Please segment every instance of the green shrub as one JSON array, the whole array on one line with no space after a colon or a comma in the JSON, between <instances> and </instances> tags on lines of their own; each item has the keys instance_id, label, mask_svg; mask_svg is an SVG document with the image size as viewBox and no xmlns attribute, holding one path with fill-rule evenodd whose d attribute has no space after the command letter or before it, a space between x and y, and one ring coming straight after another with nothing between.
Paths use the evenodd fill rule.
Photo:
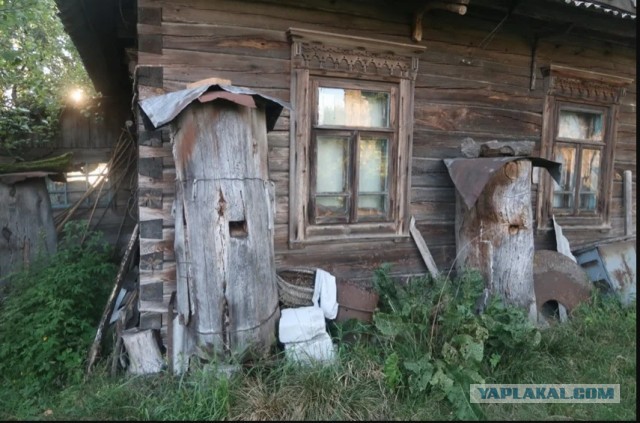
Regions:
<instances>
[{"instance_id":1,"label":"green shrub","mask_svg":"<svg viewBox=\"0 0 640 423\"><path fill-rule=\"evenodd\" d=\"M45 389L56 389L70 382L78 382L82 375L83 363L87 355L87 348L95 334L95 330L112 284L116 266L109 262L110 250L97 233L93 233L81 244L84 224L71 221L65 228L57 253L48 258L41 258L28 269L10 276L7 298L0 309L0 373L4 386L13 386L22 391L25 396L33 395Z\"/></svg>"},{"instance_id":2,"label":"green shrub","mask_svg":"<svg viewBox=\"0 0 640 423\"><path fill-rule=\"evenodd\" d=\"M445 400L449 402L460 419L475 419L483 417L480 407L469 402L469 383L484 383L485 379L499 363L503 354L520 354L523 349L533 350L540 341L540 334L521 310L503 305L499 299L492 298L482 314L475 314L476 301L484 289L484 283L478 272L468 272L453 282L445 278L432 279L428 277L414 278L404 285L391 280L387 266L376 270L375 286L380 295L380 310L374 314L374 325L385 356L384 373L388 387L410 396L423 396L427 393L433 400Z\"/></svg>"}]
</instances>

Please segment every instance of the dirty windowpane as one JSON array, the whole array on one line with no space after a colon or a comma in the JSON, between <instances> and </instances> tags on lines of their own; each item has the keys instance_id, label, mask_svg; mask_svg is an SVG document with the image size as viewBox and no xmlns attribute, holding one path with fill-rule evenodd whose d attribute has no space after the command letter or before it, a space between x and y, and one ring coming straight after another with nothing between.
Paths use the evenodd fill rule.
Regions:
<instances>
[{"instance_id":1,"label":"dirty windowpane","mask_svg":"<svg viewBox=\"0 0 640 423\"><path fill-rule=\"evenodd\" d=\"M553 208L572 208L574 204L574 200L576 153L576 148L562 145L556 145L554 149L554 160L561 163L561 183L554 182Z\"/></svg>"},{"instance_id":2,"label":"dirty windowpane","mask_svg":"<svg viewBox=\"0 0 640 423\"><path fill-rule=\"evenodd\" d=\"M600 170L600 150L590 149L582 149L581 168L580 202L580 210L595 210L597 202Z\"/></svg>"},{"instance_id":3,"label":"dirty windowpane","mask_svg":"<svg viewBox=\"0 0 640 423\"><path fill-rule=\"evenodd\" d=\"M317 136L317 143L316 180L316 193L342 193L346 191L347 185L347 180L349 147L349 138L342 136Z\"/></svg>"},{"instance_id":4,"label":"dirty windowpane","mask_svg":"<svg viewBox=\"0 0 640 423\"><path fill-rule=\"evenodd\" d=\"M374 218L386 216L387 203L388 181L388 154L389 142L387 138L381 137L364 136L359 140L358 151L358 208L357 210L359 218Z\"/></svg>"},{"instance_id":5,"label":"dirty windowpane","mask_svg":"<svg viewBox=\"0 0 640 423\"><path fill-rule=\"evenodd\" d=\"M570 139L594 141L603 141L603 118L602 114L585 112L581 112L565 110L560 111L558 130L558 137Z\"/></svg>"},{"instance_id":6,"label":"dirty windowpane","mask_svg":"<svg viewBox=\"0 0 640 423\"><path fill-rule=\"evenodd\" d=\"M370 127L385 128L389 127L389 102L390 98L389 93L384 92L337 88L323 87L319 87L318 98L318 125L341 126Z\"/></svg>"},{"instance_id":7,"label":"dirty windowpane","mask_svg":"<svg viewBox=\"0 0 640 423\"><path fill-rule=\"evenodd\" d=\"M316 167L316 205L315 214L316 218L329 220L346 217L348 213L348 203L347 199L349 159L349 137L345 136L326 135L316 137L317 148Z\"/></svg>"},{"instance_id":8,"label":"dirty windowpane","mask_svg":"<svg viewBox=\"0 0 640 423\"><path fill-rule=\"evenodd\" d=\"M348 210L346 197L342 196L316 196L316 207L315 214L316 218L325 219L334 219L348 216Z\"/></svg>"}]
</instances>

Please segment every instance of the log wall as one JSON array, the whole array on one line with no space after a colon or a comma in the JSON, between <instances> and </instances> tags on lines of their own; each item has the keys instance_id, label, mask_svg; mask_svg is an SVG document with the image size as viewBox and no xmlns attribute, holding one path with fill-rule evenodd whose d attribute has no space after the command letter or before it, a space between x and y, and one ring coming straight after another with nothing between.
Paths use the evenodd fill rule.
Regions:
<instances>
[{"instance_id":1,"label":"log wall","mask_svg":"<svg viewBox=\"0 0 640 423\"><path fill-rule=\"evenodd\" d=\"M415 91L413 148L410 210L438 266L445 274L452 268L455 256L455 191L441 159L460 156L459 145L466 136L478 142L496 139L536 141L535 156L540 148L544 94L540 67L552 63L635 79L635 50L570 34L538 40L533 85L531 71L532 45L516 22L507 21L487 44L479 45L503 17L497 14L489 19L473 13L472 4L465 17L435 10L424 17L422 44L428 47L420 59ZM326 0L246 1L219 0L138 0L138 31L139 41L137 83L138 99L185 88L187 83L213 76L230 79L234 85L248 87L290 101L290 48L285 32L292 27L406 43L410 43L411 11L405 2L391 6L383 0L340 2ZM373 270L382 263L391 263L396 276L423 273L427 270L411 237L396 241L372 242L349 240L288 249L289 173L289 114L284 112L269 135L269 175L276 185L275 249L277 266L319 266L335 274L340 279L371 279ZM139 200L141 227L141 311L164 313L175 279L172 208L175 176L169 135L166 129L150 131L140 118ZM569 240L576 244L623 234L624 222L622 171L631 168L635 187L636 111L634 82L620 104L611 213L612 229L605 233L565 228ZM553 233L537 233L536 247L554 248ZM160 314L149 314L148 325L162 326ZM534 182L532 198L535 203L537 186ZM158 288L144 290L149 284Z\"/></svg>"}]
</instances>

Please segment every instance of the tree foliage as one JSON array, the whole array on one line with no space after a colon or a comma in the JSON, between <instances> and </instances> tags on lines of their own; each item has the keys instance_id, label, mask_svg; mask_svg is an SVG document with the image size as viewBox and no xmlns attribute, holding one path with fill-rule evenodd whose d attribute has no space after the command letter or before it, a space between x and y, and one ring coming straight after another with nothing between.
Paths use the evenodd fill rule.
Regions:
<instances>
[{"instance_id":1,"label":"tree foliage","mask_svg":"<svg viewBox=\"0 0 640 423\"><path fill-rule=\"evenodd\" d=\"M53 0L0 0L0 155L18 156L27 147L45 145L54 139L57 131L60 112L70 91L75 88L82 88L86 94L92 91L91 84L76 51L57 14L57 9Z\"/></svg>"}]
</instances>

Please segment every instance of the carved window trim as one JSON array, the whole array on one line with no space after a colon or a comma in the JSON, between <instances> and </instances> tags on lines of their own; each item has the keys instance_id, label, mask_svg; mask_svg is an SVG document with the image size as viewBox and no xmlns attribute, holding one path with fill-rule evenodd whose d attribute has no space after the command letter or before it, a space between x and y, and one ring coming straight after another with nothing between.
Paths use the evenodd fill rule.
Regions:
<instances>
[{"instance_id":1,"label":"carved window trim","mask_svg":"<svg viewBox=\"0 0 640 423\"><path fill-rule=\"evenodd\" d=\"M340 239L367 238L391 238L408 236L408 222L413 124L413 96L418 67L418 57L427 47L295 28L291 28L287 33L291 46L291 101L294 111L290 120L290 174L289 197L289 248L299 248L308 243L333 242ZM311 169L311 115L314 109L312 103L312 81L318 77L344 80L393 83L398 86L397 111L399 118L395 135L397 144L393 158L394 182L390 221L327 225L313 225L308 212Z\"/></svg>"},{"instance_id":2,"label":"carved window trim","mask_svg":"<svg viewBox=\"0 0 640 423\"><path fill-rule=\"evenodd\" d=\"M537 230L544 231L553 229L551 218L554 213L556 219L563 227L579 229L594 229L604 231L610 230L610 208L613 179L613 163L617 133L617 120L619 104L625 93L626 87L633 81L630 79L556 65L541 68L544 77L545 101L544 106L541 151L541 157L553 160L559 114L560 110L567 109L591 111L602 110L605 130L601 159L600 198L596 213L563 214L553 210L553 183L549 175L542 176L538 187L537 208Z\"/></svg>"}]
</instances>

